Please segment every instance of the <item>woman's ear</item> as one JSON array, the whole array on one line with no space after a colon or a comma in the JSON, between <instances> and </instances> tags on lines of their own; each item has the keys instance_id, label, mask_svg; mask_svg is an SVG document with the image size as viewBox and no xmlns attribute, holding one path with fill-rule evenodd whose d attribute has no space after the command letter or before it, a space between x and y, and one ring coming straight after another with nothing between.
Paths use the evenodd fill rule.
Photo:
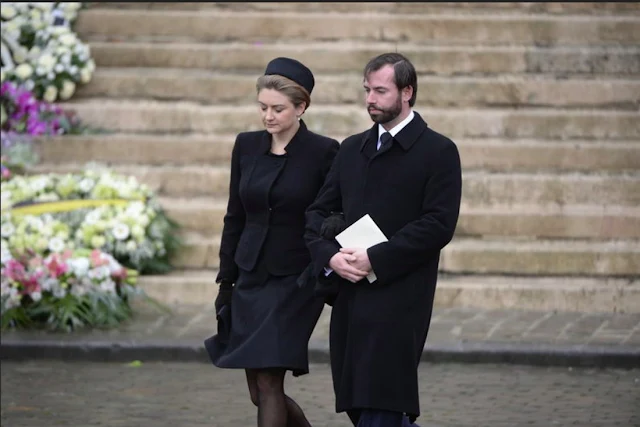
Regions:
<instances>
[{"instance_id":1,"label":"woman's ear","mask_svg":"<svg viewBox=\"0 0 640 427\"><path fill-rule=\"evenodd\" d=\"M306 109L306 103L302 102L302 103L295 107L296 115L299 118L303 115Z\"/></svg>"}]
</instances>

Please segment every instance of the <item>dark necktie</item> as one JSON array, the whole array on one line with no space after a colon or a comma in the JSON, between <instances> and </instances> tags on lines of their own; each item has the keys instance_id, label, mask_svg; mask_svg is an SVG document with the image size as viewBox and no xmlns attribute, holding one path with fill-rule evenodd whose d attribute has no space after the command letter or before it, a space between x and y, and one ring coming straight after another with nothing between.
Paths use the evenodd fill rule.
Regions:
<instances>
[{"instance_id":1,"label":"dark necktie","mask_svg":"<svg viewBox=\"0 0 640 427\"><path fill-rule=\"evenodd\" d=\"M391 142L392 137L389 132L384 132L380 137L380 150L384 148L387 144Z\"/></svg>"}]
</instances>

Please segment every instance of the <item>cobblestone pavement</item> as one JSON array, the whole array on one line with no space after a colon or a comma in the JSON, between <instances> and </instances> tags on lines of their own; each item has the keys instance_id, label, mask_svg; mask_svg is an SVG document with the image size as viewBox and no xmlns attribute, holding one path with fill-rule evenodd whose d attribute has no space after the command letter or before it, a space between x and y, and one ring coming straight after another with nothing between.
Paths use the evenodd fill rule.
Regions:
<instances>
[{"instance_id":1,"label":"cobblestone pavement","mask_svg":"<svg viewBox=\"0 0 640 427\"><path fill-rule=\"evenodd\" d=\"M255 408L249 401L242 371L218 369L208 364L192 363L143 363L137 367L129 364L79 362L69 363L55 361L27 362L4 361L1 365L1 422L3 427L85 426L170 427L243 427L256 425ZM528 367L505 365L422 364L420 368L422 417L418 420L421 427L512 427L527 426L542 427L565 426L598 427L627 427L640 426L640 370L614 370ZM313 364L309 375L297 378L287 377L286 390L302 407L314 427L350 427L345 414L335 414L329 366L322 364Z\"/></svg>"}]
</instances>

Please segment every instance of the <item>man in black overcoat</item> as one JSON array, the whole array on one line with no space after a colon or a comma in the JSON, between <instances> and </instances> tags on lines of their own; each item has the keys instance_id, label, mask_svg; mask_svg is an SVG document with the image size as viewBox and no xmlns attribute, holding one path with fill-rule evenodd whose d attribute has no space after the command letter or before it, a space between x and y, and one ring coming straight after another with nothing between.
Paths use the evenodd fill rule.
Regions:
<instances>
[{"instance_id":1,"label":"man in black overcoat","mask_svg":"<svg viewBox=\"0 0 640 427\"><path fill-rule=\"evenodd\" d=\"M420 115L413 110L417 92L417 77L414 67L406 57L396 53L387 53L372 59L364 69L364 86L368 112L375 124L368 130L345 139L324 184L314 202L307 210L305 238L313 260L315 277L322 281L339 274L339 291L333 303L330 331L330 353L337 412L346 411L354 424L360 427L397 427L409 425L420 415L417 370L428 332L434 299L440 252L452 239L459 215L462 182L459 153L454 142L430 128ZM320 238L320 226L329 213L343 211L347 226L368 213L389 240L368 248L341 248L337 242ZM378 279L370 284L365 276L373 270Z\"/></svg>"}]
</instances>

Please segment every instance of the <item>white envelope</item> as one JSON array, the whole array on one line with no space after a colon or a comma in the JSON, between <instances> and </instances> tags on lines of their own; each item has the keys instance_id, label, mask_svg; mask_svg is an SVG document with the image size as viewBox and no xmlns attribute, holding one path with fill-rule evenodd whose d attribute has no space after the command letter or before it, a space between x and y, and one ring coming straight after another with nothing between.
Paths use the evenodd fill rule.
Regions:
<instances>
[{"instance_id":1,"label":"white envelope","mask_svg":"<svg viewBox=\"0 0 640 427\"><path fill-rule=\"evenodd\" d=\"M362 218L355 222L335 237L336 241L343 247L362 248L366 249L379 243L389 241L370 216L369 214L365 214ZM367 275L368 282L373 283L377 278L373 271Z\"/></svg>"}]
</instances>

